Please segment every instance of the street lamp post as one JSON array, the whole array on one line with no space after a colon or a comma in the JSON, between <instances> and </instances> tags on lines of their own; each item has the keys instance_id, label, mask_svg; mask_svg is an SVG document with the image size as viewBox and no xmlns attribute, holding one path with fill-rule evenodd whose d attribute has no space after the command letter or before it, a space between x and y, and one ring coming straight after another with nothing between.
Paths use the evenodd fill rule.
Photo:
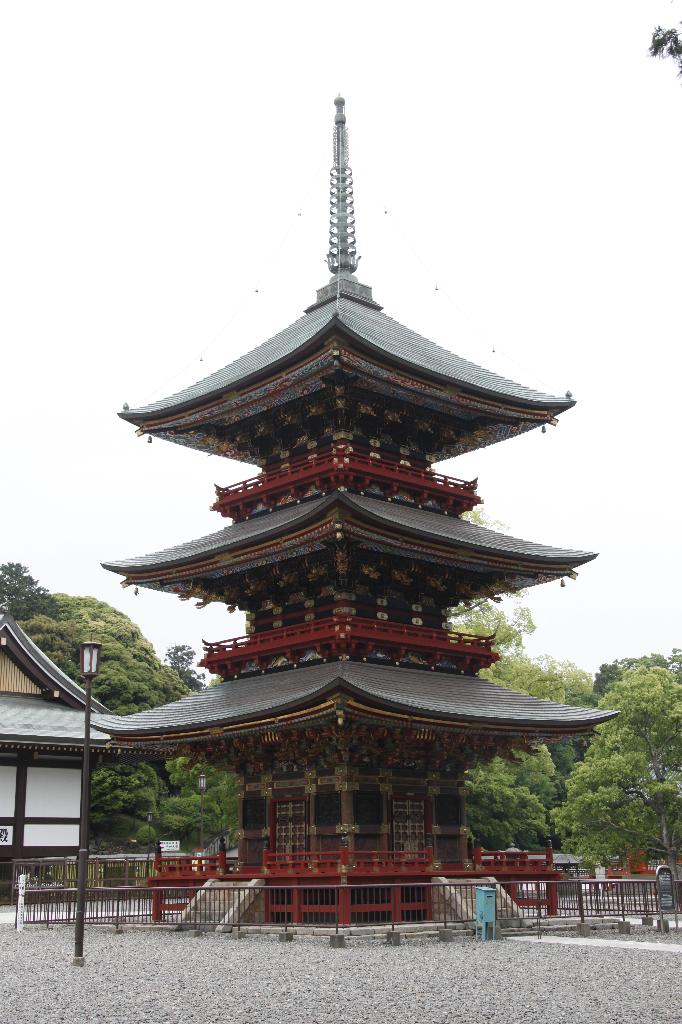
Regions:
<instances>
[{"instance_id":1,"label":"street lamp post","mask_svg":"<svg viewBox=\"0 0 682 1024\"><path fill-rule=\"evenodd\" d=\"M203 855L204 847L204 797L206 789L206 775L202 772L198 777L198 787L200 795L200 851Z\"/></svg>"},{"instance_id":2,"label":"street lamp post","mask_svg":"<svg viewBox=\"0 0 682 1024\"><path fill-rule=\"evenodd\" d=\"M73 962L74 966L84 966L83 948L84 936L86 886L87 879L89 846L90 767L90 733L92 680L99 670L101 643L89 642L80 645L80 671L85 683L85 704L84 737L79 842L76 915L75 922L75 945Z\"/></svg>"},{"instance_id":3,"label":"street lamp post","mask_svg":"<svg viewBox=\"0 0 682 1024\"><path fill-rule=\"evenodd\" d=\"M153 818L153 813L149 811L146 818L147 822L147 852L146 856L147 860L147 871L149 874L149 863L151 840L151 825Z\"/></svg>"}]
</instances>

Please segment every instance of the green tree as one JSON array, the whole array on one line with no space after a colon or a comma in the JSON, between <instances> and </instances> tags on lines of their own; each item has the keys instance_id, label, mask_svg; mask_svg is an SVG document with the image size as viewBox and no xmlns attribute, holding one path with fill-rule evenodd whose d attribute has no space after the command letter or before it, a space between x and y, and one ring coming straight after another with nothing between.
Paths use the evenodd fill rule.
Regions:
<instances>
[{"instance_id":1,"label":"green tree","mask_svg":"<svg viewBox=\"0 0 682 1024\"><path fill-rule=\"evenodd\" d=\"M460 607L451 610L450 620L453 630L484 636L495 635L495 649L505 658L511 655L524 653L524 637L532 634L536 628L529 609L515 601L508 614L501 609L493 601L481 600L468 607Z\"/></svg>"},{"instance_id":2,"label":"green tree","mask_svg":"<svg viewBox=\"0 0 682 1024\"><path fill-rule=\"evenodd\" d=\"M206 843L216 835L230 832L233 836L237 823L236 779L233 774L215 766L204 763L191 765L186 757L179 757L165 762L170 792L160 799L158 814L159 835L164 838L181 840L184 845L197 845L199 840L200 810L200 796L198 790L198 777L202 771L207 779L204 801L204 834Z\"/></svg>"},{"instance_id":3,"label":"green tree","mask_svg":"<svg viewBox=\"0 0 682 1024\"><path fill-rule=\"evenodd\" d=\"M8 562L0 565L0 608L5 608L17 620L23 620L36 615L51 615L55 613L55 606L53 598L47 589L39 585L38 581L31 576L27 568L19 563Z\"/></svg>"},{"instance_id":4,"label":"green tree","mask_svg":"<svg viewBox=\"0 0 682 1024\"><path fill-rule=\"evenodd\" d=\"M565 795L566 780L578 759L583 756L586 744L581 738L565 740L551 745L538 744L529 752L517 752L508 761L498 758L467 773L468 825L487 847L543 845L552 830L550 811ZM454 629L484 635L495 634L495 648L503 657L480 674L497 685L542 699L592 707L596 702L591 676L571 662L559 662L546 656L533 659L524 651L524 639L536 629L529 610L518 599L507 613L490 601L479 601L469 608L457 609L451 619Z\"/></svg>"},{"instance_id":5,"label":"green tree","mask_svg":"<svg viewBox=\"0 0 682 1024\"><path fill-rule=\"evenodd\" d=\"M527 763L522 762L522 757L517 754L510 762L499 757L468 772L466 785L468 822L472 833L487 849L503 849L513 845L522 848L534 848L543 843L548 829L547 810L540 796L519 780L524 771L532 775Z\"/></svg>"},{"instance_id":6,"label":"green tree","mask_svg":"<svg viewBox=\"0 0 682 1024\"><path fill-rule=\"evenodd\" d=\"M660 668L638 668L627 672L621 680L613 684L599 706L620 711L617 718L601 726L582 763L577 766L567 785L568 798L565 805L554 812L555 822L570 847L590 862L605 862L614 855L624 856L640 849L665 858L673 869L682 849L682 689L670 672Z\"/></svg>"},{"instance_id":7,"label":"green tree","mask_svg":"<svg viewBox=\"0 0 682 1024\"><path fill-rule=\"evenodd\" d=\"M189 689L199 693L206 686L204 674L196 671L195 667L197 659L196 652L188 645L173 645L166 650L164 662L174 670Z\"/></svg>"},{"instance_id":8,"label":"green tree","mask_svg":"<svg viewBox=\"0 0 682 1024\"><path fill-rule=\"evenodd\" d=\"M152 646L132 620L111 606L92 597L76 597L63 594L54 594L55 611L53 616L37 615L21 623L32 640L74 680L79 681L79 643L84 639L98 639L102 644L101 669L93 681L93 695L115 713L126 714L148 709L180 698L190 691L172 668L161 664Z\"/></svg>"},{"instance_id":9,"label":"green tree","mask_svg":"<svg viewBox=\"0 0 682 1024\"><path fill-rule=\"evenodd\" d=\"M124 764L97 768L93 773L91 796L91 824L93 833L97 838L127 844L138 839L148 812L155 814L158 798L163 786L153 765L143 763L134 765Z\"/></svg>"},{"instance_id":10,"label":"green tree","mask_svg":"<svg viewBox=\"0 0 682 1024\"><path fill-rule=\"evenodd\" d=\"M482 675L498 685L542 699L582 706L594 706L596 701L592 676L569 661L559 662L547 656L543 656L533 659L524 653L514 653L502 658L489 669L483 670Z\"/></svg>"},{"instance_id":11,"label":"green tree","mask_svg":"<svg viewBox=\"0 0 682 1024\"><path fill-rule=\"evenodd\" d=\"M680 649L674 648L669 656L655 653L644 656L623 658L610 663L602 664L595 676L594 689L599 696L606 693L614 683L620 681L628 671L635 669L662 668L672 673L678 682L682 685L682 653Z\"/></svg>"},{"instance_id":12,"label":"green tree","mask_svg":"<svg viewBox=\"0 0 682 1024\"><path fill-rule=\"evenodd\" d=\"M682 77L682 39L677 29L663 29L660 25L655 28L652 36L652 40L649 48L649 52L652 57L665 58L672 59L676 65L678 70L678 76Z\"/></svg>"}]
</instances>

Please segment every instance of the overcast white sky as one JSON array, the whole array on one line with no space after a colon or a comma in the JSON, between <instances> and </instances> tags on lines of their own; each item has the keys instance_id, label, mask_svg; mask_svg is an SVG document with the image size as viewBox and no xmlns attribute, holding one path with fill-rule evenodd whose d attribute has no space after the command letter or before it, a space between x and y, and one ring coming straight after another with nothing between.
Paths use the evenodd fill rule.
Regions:
<instances>
[{"instance_id":1,"label":"overcast white sky","mask_svg":"<svg viewBox=\"0 0 682 1024\"><path fill-rule=\"evenodd\" d=\"M224 526L210 509L214 485L248 476L248 468L157 441L150 446L115 415L125 400L132 406L176 391L228 362L296 319L328 277L325 262L333 97L345 94L355 183L360 271L389 315L480 364L560 395L570 388L579 403L557 426L441 465L456 476L479 476L486 511L518 537L601 552L575 582L538 587L527 596L539 629L528 646L593 670L604 660L680 647L680 292L682 253L682 85L672 64L646 57L652 27L682 21L682 3L578 0L568 5L533 2L311 3L21 2L0 7L0 205L2 483L0 561L21 561L50 589L97 596L131 615L162 654L169 644L221 639L242 632L243 619L216 605L202 612L167 595L126 591L98 563L163 548Z\"/></svg>"}]
</instances>

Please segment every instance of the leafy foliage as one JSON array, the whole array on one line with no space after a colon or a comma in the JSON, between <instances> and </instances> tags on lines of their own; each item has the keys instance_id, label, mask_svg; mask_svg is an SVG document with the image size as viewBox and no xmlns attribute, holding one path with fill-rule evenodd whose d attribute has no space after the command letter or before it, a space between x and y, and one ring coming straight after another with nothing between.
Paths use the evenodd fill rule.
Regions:
<instances>
[{"instance_id":1,"label":"leafy foliage","mask_svg":"<svg viewBox=\"0 0 682 1024\"><path fill-rule=\"evenodd\" d=\"M606 694L613 684L623 679L627 672L636 669L662 668L672 673L678 683L682 684L682 650L675 648L669 656L653 653L647 656L623 658L610 663L601 665L595 677L594 688L596 693L600 695Z\"/></svg>"},{"instance_id":2,"label":"leafy foliage","mask_svg":"<svg viewBox=\"0 0 682 1024\"><path fill-rule=\"evenodd\" d=\"M204 688L205 684L204 674L196 671L194 667L197 660L196 652L188 645L175 645L168 648L165 655L164 662L174 670L189 689L198 692Z\"/></svg>"},{"instance_id":3,"label":"leafy foliage","mask_svg":"<svg viewBox=\"0 0 682 1024\"><path fill-rule=\"evenodd\" d=\"M660 26L656 26L652 36L652 40L649 48L649 52L652 57L665 58L671 58L676 65L678 70L678 76L682 77L682 39L677 29L664 29Z\"/></svg>"},{"instance_id":4,"label":"leafy foliage","mask_svg":"<svg viewBox=\"0 0 682 1024\"><path fill-rule=\"evenodd\" d=\"M630 670L608 690L599 707L619 709L619 716L601 727L582 764L578 765L567 785L567 803L554 811L554 819L570 847L590 862L604 862L613 855L624 857L630 852L641 849L666 858L673 869L677 857L682 851L682 689L670 672L656 667Z\"/></svg>"},{"instance_id":5,"label":"leafy foliage","mask_svg":"<svg viewBox=\"0 0 682 1024\"><path fill-rule=\"evenodd\" d=\"M27 568L19 563L8 562L0 565L0 608L5 608L17 620L27 619L35 615L53 615L55 611L55 605L52 596L47 589L39 585L38 581L31 576Z\"/></svg>"},{"instance_id":6,"label":"leafy foliage","mask_svg":"<svg viewBox=\"0 0 682 1024\"><path fill-rule=\"evenodd\" d=\"M526 653L518 653L508 656L480 673L498 685L542 699L582 706L594 706L596 702L592 677L571 662L558 662L546 655L532 660Z\"/></svg>"},{"instance_id":7,"label":"leafy foliage","mask_svg":"<svg viewBox=\"0 0 682 1024\"><path fill-rule=\"evenodd\" d=\"M190 766L187 758L180 757L166 762L166 768L170 791L160 799L157 828L160 837L178 839L186 846L190 844L197 845L199 837L200 807L201 803L198 787L198 778L203 770L207 780L204 802L204 835L206 840L220 833L234 833L237 822L237 801L235 793L235 776L206 763Z\"/></svg>"},{"instance_id":8,"label":"leafy foliage","mask_svg":"<svg viewBox=\"0 0 682 1024\"><path fill-rule=\"evenodd\" d=\"M510 845L524 847L543 845L552 829L550 811L564 795L566 780L576 762L584 754L585 740L565 740L548 747L542 743L529 752L516 752L508 762L498 757L467 772L467 797L469 826L487 848L503 848ZM591 676L570 662L558 662L548 657L532 659L524 652L524 638L536 630L530 611L517 601L508 615L492 602L483 601L468 609L458 610L452 620L455 629L480 634L495 634L495 646L503 658L481 674L497 685L542 699L577 705L592 705L596 702Z\"/></svg>"},{"instance_id":9,"label":"leafy foliage","mask_svg":"<svg viewBox=\"0 0 682 1024\"><path fill-rule=\"evenodd\" d=\"M145 639L137 625L125 615L107 604L90 597L75 597L56 593L53 597L55 612L53 616L37 615L21 623L29 636L53 661L74 680L79 681L79 643L84 639L94 638L102 642L101 669L93 681L93 695L113 712L123 714L144 710L181 698L189 691L173 668L161 664L151 644Z\"/></svg>"},{"instance_id":10,"label":"leafy foliage","mask_svg":"<svg viewBox=\"0 0 682 1024\"><path fill-rule=\"evenodd\" d=\"M553 767L547 751L544 747L543 752L536 755L518 754L509 762L497 757L487 764L477 767L467 773L467 810L469 826L473 834L486 848L503 849L513 845L522 848L534 848L544 841L548 826L547 809L537 790L541 789L547 799ZM547 774L543 779L543 767Z\"/></svg>"},{"instance_id":11,"label":"leafy foliage","mask_svg":"<svg viewBox=\"0 0 682 1024\"><path fill-rule=\"evenodd\" d=\"M154 811L160 788L160 782L155 768L148 764L131 765L123 764L115 766L99 768L92 773L92 798L91 821L95 831L117 834L122 824L124 832L118 838L129 838L131 832L135 832L139 824L149 811Z\"/></svg>"}]
</instances>

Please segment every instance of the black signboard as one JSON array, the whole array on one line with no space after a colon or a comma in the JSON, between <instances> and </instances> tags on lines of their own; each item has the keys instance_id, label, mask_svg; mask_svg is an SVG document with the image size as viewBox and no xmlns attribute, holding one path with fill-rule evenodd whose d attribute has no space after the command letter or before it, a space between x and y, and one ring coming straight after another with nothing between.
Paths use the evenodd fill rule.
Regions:
<instances>
[{"instance_id":1,"label":"black signboard","mask_svg":"<svg viewBox=\"0 0 682 1024\"><path fill-rule=\"evenodd\" d=\"M656 877L659 900L659 908L661 913L676 913L675 888L675 884L672 872L669 866L665 865L659 865L656 870Z\"/></svg>"}]
</instances>

